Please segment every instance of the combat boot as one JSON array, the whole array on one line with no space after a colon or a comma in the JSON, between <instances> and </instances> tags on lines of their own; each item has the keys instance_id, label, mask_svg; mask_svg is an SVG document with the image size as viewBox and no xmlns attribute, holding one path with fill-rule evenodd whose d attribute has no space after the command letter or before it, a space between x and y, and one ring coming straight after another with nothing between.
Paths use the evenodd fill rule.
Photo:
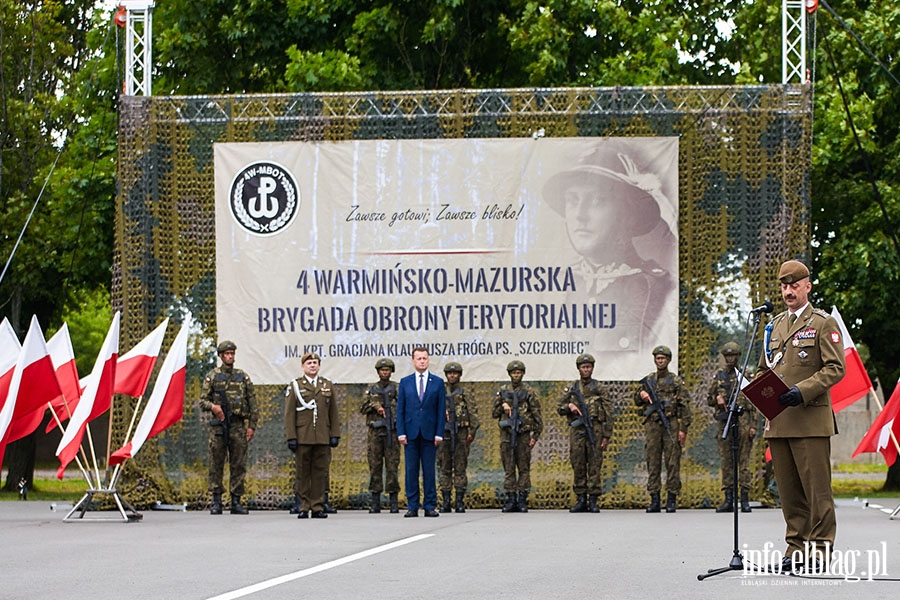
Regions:
<instances>
[{"instance_id":1,"label":"combat boot","mask_svg":"<svg viewBox=\"0 0 900 600\"><path fill-rule=\"evenodd\" d=\"M733 504L733 491L731 488L724 490L725 498L724 502L720 506L715 509L717 513L721 513L732 512L734 507Z\"/></svg>"},{"instance_id":2,"label":"combat boot","mask_svg":"<svg viewBox=\"0 0 900 600\"><path fill-rule=\"evenodd\" d=\"M589 505L588 505L590 513L599 513L600 511L598 504L598 495L594 494L589 496Z\"/></svg>"},{"instance_id":3,"label":"combat boot","mask_svg":"<svg viewBox=\"0 0 900 600\"><path fill-rule=\"evenodd\" d=\"M753 511L750 506L748 494L748 490L741 490L740 496L741 510L742 513L749 513Z\"/></svg>"},{"instance_id":4,"label":"combat boot","mask_svg":"<svg viewBox=\"0 0 900 600\"><path fill-rule=\"evenodd\" d=\"M647 513L657 513L661 512L660 499L660 495L657 491L657 493L650 493L651 501L646 510Z\"/></svg>"},{"instance_id":5,"label":"combat boot","mask_svg":"<svg viewBox=\"0 0 900 600\"><path fill-rule=\"evenodd\" d=\"M447 491L442 490L442 494L443 500L440 509L440 513L447 513L451 512L451 490L445 490Z\"/></svg>"},{"instance_id":6,"label":"combat boot","mask_svg":"<svg viewBox=\"0 0 900 600\"><path fill-rule=\"evenodd\" d=\"M329 494L325 492L323 500L324 513L328 514L336 514L337 510L329 504Z\"/></svg>"},{"instance_id":7,"label":"combat boot","mask_svg":"<svg viewBox=\"0 0 900 600\"><path fill-rule=\"evenodd\" d=\"M248 510L240 504L240 496L235 494L231 494L231 502L230 513L233 514L245 515L248 514Z\"/></svg>"},{"instance_id":8,"label":"combat boot","mask_svg":"<svg viewBox=\"0 0 900 600\"><path fill-rule=\"evenodd\" d=\"M463 499L465 495L465 490L460 488L456 492L455 513L465 513L466 511Z\"/></svg>"},{"instance_id":9,"label":"combat boot","mask_svg":"<svg viewBox=\"0 0 900 600\"><path fill-rule=\"evenodd\" d=\"M516 494L515 492L507 492L506 500L501 509L501 512L506 513L514 512L518 512L518 508Z\"/></svg>"},{"instance_id":10,"label":"combat boot","mask_svg":"<svg viewBox=\"0 0 900 600\"><path fill-rule=\"evenodd\" d=\"M529 492L525 491L520 491L518 499L518 511L523 513L527 513L528 511L527 501Z\"/></svg>"},{"instance_id":11,"label":"combat boot","mask_svg":"<svg viewBox=\"0 0 900 600\"><path fill-rule=\"evenodd\" d=\"M373 492L371 494L371 506L369 510L369 514L376 514L381 512L381 494Z\"/></svg>"},{"instance_id":12,"label":"combat boot","mask_svg":"<svg viewBox=\"0 0 900 600\"><path fill-rule=\"evenodd\" d=\"M574 506L569 509L569 513L576 513L587 512L587 502L585 494L577 494L577 500Z\"/></svg>"},{"instance_id":13,"label":"combat boot","mask_svg":"<svg viewBox=\"0 0 900 600\"><path fill-rule=\"evenodd\" d=\"M676 494L669 491L667 499L666 507L665 509L666 513L676 513Z\"/></svg>"},{"instance_id":14,"label":"combat boot","mask_svg":"<svg viewBox=\"0 0 900 600\"><path fill-rule=\"evenodd\" d=\"M214 492L212 495L212 499L210 509L210 515L219 515L223 514L222 498L222 494Z\"/></svg>"},{"instance_id":15,"label":"combat boot","mask_svg":"<svg viewBox=\"0 0 900 600\"><path fill-rule=\"evenodd\" d=\"M389 493L389 508L391 514L395 514L399 513L398 500L398 493Z\"/></svg>"}]
</instances>

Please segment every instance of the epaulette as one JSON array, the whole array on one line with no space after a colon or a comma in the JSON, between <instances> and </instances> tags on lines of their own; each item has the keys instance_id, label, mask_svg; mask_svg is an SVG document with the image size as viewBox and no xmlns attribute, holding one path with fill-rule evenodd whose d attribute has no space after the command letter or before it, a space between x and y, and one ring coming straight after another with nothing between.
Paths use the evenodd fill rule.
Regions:
<instances>
[{"instance_id":1,"label":"epaulette","mask_svg":"<svg viewBox=\"0 0 900 600\"><path fill-rule=\"evenodd\" d=\"M823 317L823 318L827 318L831 316L830 313L827 312L822 309L818 308L813 308L813 313Z\"/></svg>"}]
</instances>

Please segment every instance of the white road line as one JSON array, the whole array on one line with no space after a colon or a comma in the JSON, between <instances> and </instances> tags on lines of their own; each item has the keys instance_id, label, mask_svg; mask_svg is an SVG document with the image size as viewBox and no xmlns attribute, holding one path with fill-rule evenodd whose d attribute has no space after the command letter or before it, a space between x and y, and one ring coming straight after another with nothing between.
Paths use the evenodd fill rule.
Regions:
<instances>
[{"instance_id":1,"label":"white road line","mask_svg":"<svg viewBox=\"0 0 900 600\"><path fill-rule=\"evenodd\" d=\"M317 566L278 577L220 595L211 598L208 600L233 600L282 584L352 562L370 556L408 544L423 540L435 534L421 534L412 537L399 540L322 564Z\"/></svg>"}]
</instances>

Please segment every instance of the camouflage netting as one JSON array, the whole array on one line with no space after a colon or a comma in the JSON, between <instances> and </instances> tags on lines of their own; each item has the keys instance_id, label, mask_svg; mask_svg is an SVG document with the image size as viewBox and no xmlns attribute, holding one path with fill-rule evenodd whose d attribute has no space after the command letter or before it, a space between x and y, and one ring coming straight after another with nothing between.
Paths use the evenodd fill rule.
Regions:
<instances>
[{"instance_id":1,"label":"camouflage netting","mask_svg":"<svg viewBox=\"0 0 900 600\"><path fill-rule=\"evenodd\" d=\"M679 136L680 325L678 367L690 390L694 418L682 462L683 490L679 505L698 507L717 504L721 497L714 419L705 399L708 383L719 363L718 347L728 339L742 340L746 303L779 297L775 275L784 258L808 256L811 99L807 86L759 86L755 87L548 89L198 97L123 97L119 133L119 193L117 202L114 307L122 311L123 352L169 315L177 325L189 315L196 325L189 342L184 420L149 442L135 460L127 462L121 491L138 508L160 501L206 507L207 425L197 406L201 378L216 361L215 247L213 143L235 142L478 137ZM292 493L293 462L282 433L282 386L257 386L262 421L249 453L247 502L256 509L287 508ZM603 507L634 508L647 503L642 424L632 405L633 382L609 382L616 403L616 429L605 459ZM546 422L545 433L534 452L532 505L536 508L563 508L574 501L564 419L554 412L564 382L531 382L539 391ZM343 433L331 467L332 499L338 508L362 508L367 496L366 427L358 409L364 385L338 385L337 389ZM472 384L484 426L472 446L469 467L470 504L477 508L499 507L502 484L498 426L488 416L497 384ZM113 448L118 447L131 419L134 400L117 398L113 415ZM756 442L753 453L754 486L751 499L771 501L763 475L762 444ZM173 340L178 328L170 325L164 348ZM575 366L560 377L576 378Z\"/></svg>"}]
</instances>

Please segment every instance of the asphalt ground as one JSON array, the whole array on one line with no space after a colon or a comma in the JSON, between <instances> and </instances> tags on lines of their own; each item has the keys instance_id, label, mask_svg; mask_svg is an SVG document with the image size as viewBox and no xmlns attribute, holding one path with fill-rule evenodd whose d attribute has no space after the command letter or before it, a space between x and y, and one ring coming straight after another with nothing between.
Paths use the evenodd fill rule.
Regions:
<instances>
[{"instance_id":1,"label":"asphalt ground","mask_svg":"<svg viewBox=\"0 0 900 600\"><path fill-rule=\"evenodd\" d=\"M299 520L285 511L253 511L246 516L175 511L144 511L139 522L108 521L119 513L90 511L78 522L62 522L69 506L32 501L0 502L0 598L19 599L226 599L270 600L296 598L334 599L399 597L408 599L653 598L847 598L850 593L866 598L897 598L900 576L900 520L888 517L900 500L877 499L870 502L838 500L838 534L831 573L815 578L744 572L757 562L774 562L783 549L784 527L780 510L756 508L738 519L738 550L742 553L741 568L698 582L698 576L713 568L726 567L734 560L734 517L709 510L679 510L674 514L649 514L635 510L610 510L591 515L533 509L527 514L503 514L498 510L472 510L429 518L343 510L327 519Z\"/></svg>"}]
</instances>

